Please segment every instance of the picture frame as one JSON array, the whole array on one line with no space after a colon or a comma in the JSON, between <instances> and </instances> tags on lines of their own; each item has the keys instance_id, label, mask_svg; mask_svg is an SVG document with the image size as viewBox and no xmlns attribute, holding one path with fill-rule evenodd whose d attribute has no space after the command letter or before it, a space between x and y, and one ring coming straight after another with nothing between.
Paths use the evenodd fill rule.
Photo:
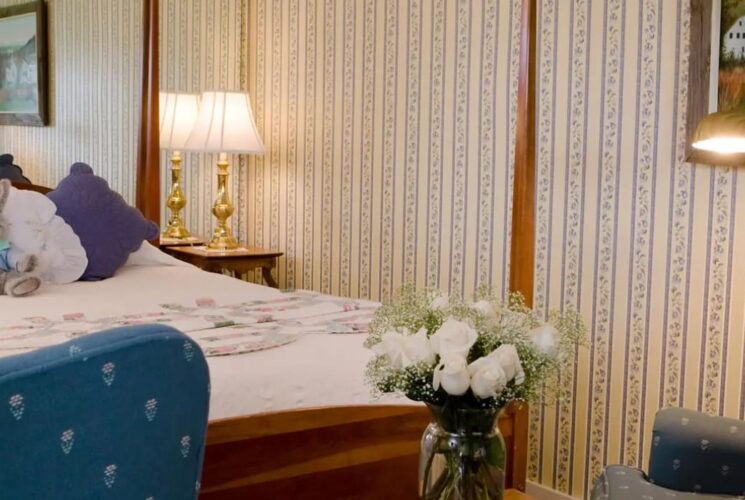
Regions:
<instances>
[{"instance_id":1,"label":"picture frame","mask_svg":"<svg viewBox=\"0 0 745 500\"><path fill-rule=\"evenodd\" d=\"M688 86L686 160L691 163L727 166L745 166L745 154L724 154L694 149L692 145L692 138L699 123L706 115L719 110L720 46L724 41L721 35L722 0L690 0L690 40L702 43L690 43ZM745 45L745 28L743 28L742 39ZM734 0L742 3L745 8L745 0ZM724 26L725 36L729 29ZM743 58L743 69L745 69L745 58Z\"/></svg>"},{"instance_id":2,"label":"picture frame","mask_svg":"<svg viewBox=\"0 0 745 500\"><path fill-rule=\"evenodd\" d=\"M48 125L48 82L47 19L46 5L44 0L39 0L9 7L0 8L0 125L43 126Z\"/></svg>"}]
</instances>

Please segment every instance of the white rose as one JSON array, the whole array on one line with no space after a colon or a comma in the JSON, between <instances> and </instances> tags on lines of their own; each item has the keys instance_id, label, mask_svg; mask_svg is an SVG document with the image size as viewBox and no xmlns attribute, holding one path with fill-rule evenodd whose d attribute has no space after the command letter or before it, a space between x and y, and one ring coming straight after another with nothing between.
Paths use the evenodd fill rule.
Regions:
<instances>
[{"instance_id":1,"label":"white rose","mask_svg":"<svg viewBox=\"0 0 745 500\"><path fill-rule=\"evenodd\" d=\"M486 357L479 358L468 366L468 370L471 377L470 388L475 396L482 399L492 397L496 397L504 388L509 381L503 369L496 358Z\"/></svg>"},{"instance_id":2,"label":"white rose","mask_svg":"<svg viewBox=\"0 0 745 500\"><path fill-rule=\"evenodd\" d=\"M516 348L510 344L503 344L490 354L488 357L495 359L504 371L508 381L515 379L515 384L519 385L523 383L525 379L525 375Z\"/></svg>"},{"instance_id":3,"label":"white rose","mask_svg":"<svg viewBox=\"0 0 745 500\"><path fill-rule=\"evenodd\" d=\"M372 347L375 354L386 355L391 366L395 369L401 369L420 362L434 363L435 359L435 355L431 348L426 329L421 329L415 335L411 335L407 329L404 329L402 333L395 331L390 331L383 334L381 342Z\"/></svg>"},{"instance_id":4,"label":"white rose","mask_svg":"<svg viewBox=\"0 0 745 500\"><path fill-rule=\"evenodd\" d=\"M442 357L452 354L459 354L465 358L477 339L478 335L475 329L468 323L449 317L434 334L430 338L432 350Z\"/></svg>"},{"instance_id":5,"label":"white rose","mask_svg":"<svg viewBox=\"0 0 745 500\"><path fill-rule=\"evenodd\" d=\"M372 347L372 350L377 354L386 356L392 368L399 369L404 366L405 349L404 348L404 338L402 334L396 331L388 331L383 334L380 342Z\"/></svg>"},{"instance_id":6,"label":"white rose","mask_svg":"<svg viewBox=\"0 0 745 500\"><path fill-rule=\"evenodd\" d=\"M456 353L441 358L441 361L435 369L433 376L433 387L437 390L441 386L449 395L459 396L464 394L469 389L470 383L470 377L465 356Z\"/></svg>"},{"instance_id":7,"label":"white rose","mask_svg":"<svg viewBox=\"0 0 745 500\"><path fill-rule=\"evenodd\" d=\"M497 311L493 305L489 301L481 300L476 302L471 305L471 309L472 309L480 313L490 320L496 321L498 319L498 315Z\"/></svg>"},{"instance_id":8,"label":"white rose","mask_svg":"<svg viewBox=\"0 0 745 500\"><path fill-rule=\"evenodd\" d=\"M430 305L430 309L435 310L444 310L448 308L450 304L449 296L445 295L440 295L431 301Z\"/></svg>"},{"instance_id":9,"label":"white rose","mask_svg":"<svg viewBox=\"0 0 745 500\"><path fill-rule=\"evenodd\" d=\"M435 363L435 354L432 349L430 340L428 336L426 328L422 328L414 335L404 336L404 349L406 356L412 365L413 364L423 362L430 364Z\"/></svg>"},{"instance_id":10,"label":"white rose","mask_svg":"<svg viewBox=\"0 0 745 500\"><path fill-rule=\"evenodd\" d=\"M556 328L547 323L530 331L529 336L539 352L544 355L553 358L558 355L559 339L559 333Z\"/></svg>"}]
</instances>

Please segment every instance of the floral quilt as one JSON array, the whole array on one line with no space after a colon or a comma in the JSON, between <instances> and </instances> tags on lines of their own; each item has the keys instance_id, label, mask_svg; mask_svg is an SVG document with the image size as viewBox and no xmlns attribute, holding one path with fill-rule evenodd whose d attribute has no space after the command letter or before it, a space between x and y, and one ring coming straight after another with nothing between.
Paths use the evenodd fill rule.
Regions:
<instances>
[{"instance_id":1,"label":"floral quilt","mask_svg":"<svg viewBox=\"0 0 745 500\"><path fill-rule=\"evenodd\" d=\"M289 293L272 300L261 300L223 305L210 298L201 298L190 304L163 303L151 311L119 316L95 316L80 312L70 312L59 317L33 316L9 325L0 325L0 354L14 354L57 344L98 331L124 326L155 323L167 324L187 334L197 341L207 356L220 356L264 350L287 344L306 334L344 334L365 333L377 307L375 303L335 297L301 291Z\"/></svg>"}]
</instances>

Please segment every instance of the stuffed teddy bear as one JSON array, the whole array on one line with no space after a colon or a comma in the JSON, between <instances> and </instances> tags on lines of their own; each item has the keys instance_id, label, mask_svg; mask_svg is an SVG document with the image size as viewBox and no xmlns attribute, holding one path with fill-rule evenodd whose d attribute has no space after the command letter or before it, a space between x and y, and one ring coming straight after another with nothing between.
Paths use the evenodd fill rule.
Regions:
<instances>
[{"instance_id":1,"label":"stuffed teddy bear","mask_svg":"<svg viewBox=\"0 0 745 500\"><path fill-rule=\"evenodd\" d=\"M2 213L8 198L11 187L10 181L3 178L0 182L0 295L7 295L18 297L29 295L40 287L42 281L36 276L31 274L37 266L38 260L35 255L26 254L13 247L12 243L7 240L8 227L6 222L2 217Z\"/></svg>"}]
</instances>

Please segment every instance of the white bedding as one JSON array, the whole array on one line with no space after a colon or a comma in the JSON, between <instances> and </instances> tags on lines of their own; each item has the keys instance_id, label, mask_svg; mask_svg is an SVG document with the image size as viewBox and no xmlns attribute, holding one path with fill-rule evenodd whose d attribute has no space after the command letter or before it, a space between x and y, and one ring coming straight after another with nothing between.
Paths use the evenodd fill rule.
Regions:
<instances>
[{"instance_id":1,"label":"white bedding","mask_svg":"<svg viewBox=\"0 0 745 500\"><path fill-rule=\"evenodd\" d=\"M364 382L364 368L372 353L363 347L365 334L305 334L293 343L263 351L223 357L208 357L212 385L210 419L214 419L298 408L388 402L392 400L373 400ZM8 326L24 318L41 315L51 317L77 312L95 316L113 316L154 311L159 303L194 303L197 299L210 298L224 305L254 300L267 300L283 296L277 290L202 271L161 254L161 266L128 266L121 269L114 278L98 282L78 282L66 285L48 286L35 295L24 298L0 297L0 336L9 335Z\"/></svg>"}]
</instances>

